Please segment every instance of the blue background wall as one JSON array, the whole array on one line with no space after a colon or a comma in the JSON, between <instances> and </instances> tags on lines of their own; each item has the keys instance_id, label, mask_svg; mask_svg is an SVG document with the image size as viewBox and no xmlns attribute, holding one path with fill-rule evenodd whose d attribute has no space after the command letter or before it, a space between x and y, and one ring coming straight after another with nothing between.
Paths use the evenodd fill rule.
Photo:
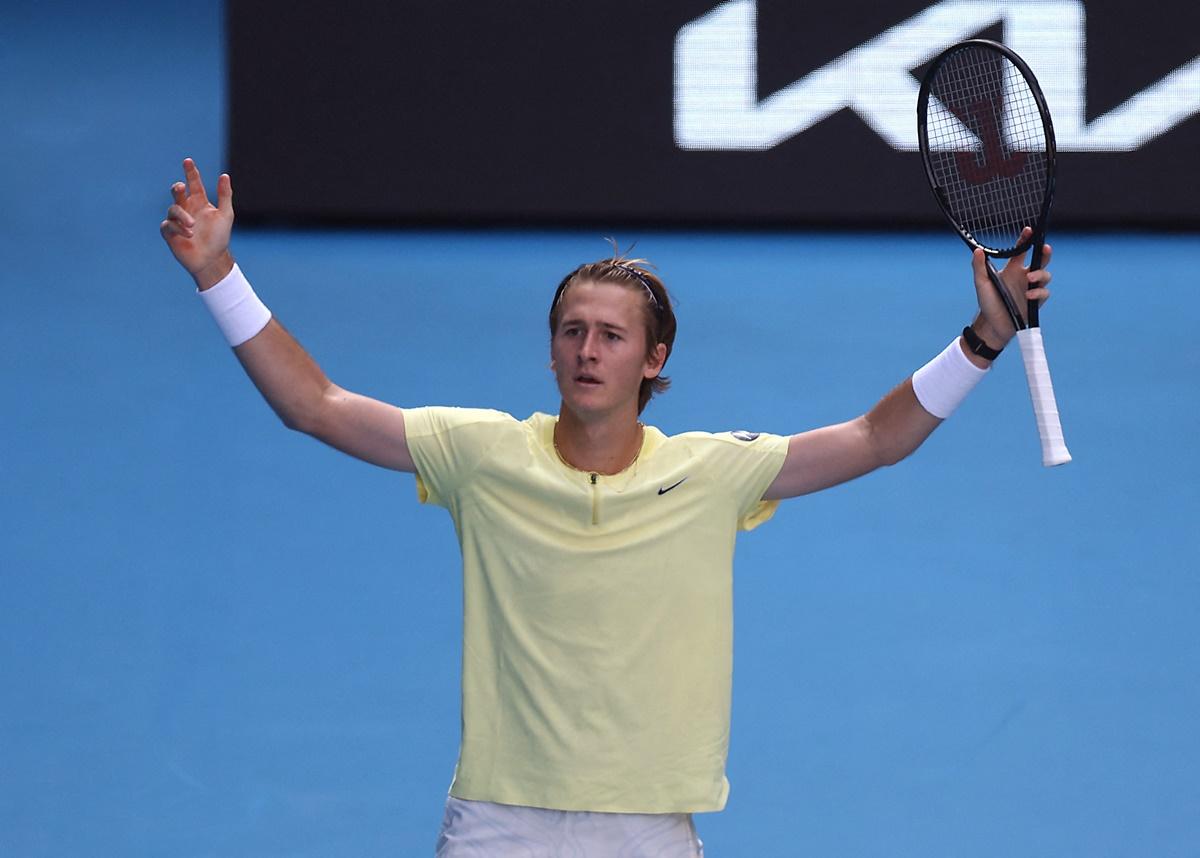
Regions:
<instances>
[{"instance_id":1,"label":"blue background wall","mask_svg":"<svg viewBox=\"0 0 1200 858\"><path fill-rule=\"evenodd\" d=\"M183 155L195 156L211 185L224 165L222 21L217 3L78 6L7 2L0 27L0 290L0 366L0 855L291 856L431 854L457 748L461 592L453 530L442 513L416 504L412 478L364 466L282 428L243 376L156 232ZM1198 551L1197 356L1196 237L1055 235L1055 295L1043 321L1074 464L1042 470L1020 361L1008 354L960 412L905 464L783 508L771 525L743 538L736 570L736 677L728 810L696 818L708 855L1194 856L1200 853ZM665 430L748 428L785 433L852 417L941 348L972 314L967 255L953 235L658 234L642 229L617 234L657 263L679 301L681 336L671 367L677 386L646 414ZM557 408L543 333L545 304L563 272L606 251L600 233L235 231L234 251L263 298L341 385L401 404L480 404L523 414Z\"/></svg>"}]
</instances>

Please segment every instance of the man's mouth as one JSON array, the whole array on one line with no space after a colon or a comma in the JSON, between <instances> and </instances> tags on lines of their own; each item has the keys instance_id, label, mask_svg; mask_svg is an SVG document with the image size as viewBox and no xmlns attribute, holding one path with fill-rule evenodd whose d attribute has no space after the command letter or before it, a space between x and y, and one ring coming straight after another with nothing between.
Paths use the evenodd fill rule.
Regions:
<instances>
[{"instance_id":1,"label":"man's mouth","mask_svg":"<svg viewBox=\"0 0 1200 858\"><path fill-rule=\"evenodd\" d=\"M602 383L601 381L593 376L586 374L580 374L575 377L575 381L578 383L588 385L598 385Z\"/></svg>"}]
</instances>

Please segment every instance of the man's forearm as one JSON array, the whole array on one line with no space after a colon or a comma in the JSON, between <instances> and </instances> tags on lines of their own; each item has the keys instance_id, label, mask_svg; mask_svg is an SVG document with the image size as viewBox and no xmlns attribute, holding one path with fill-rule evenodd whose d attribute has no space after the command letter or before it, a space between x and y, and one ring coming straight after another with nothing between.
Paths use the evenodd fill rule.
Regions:
<instances>
[{"instance_id":1,"label":"man's forearm","mask_svg":"<svg viewBox=\"0 0 1200 858\"><path fill-rule=\"evenodd\" d=\"M952 413L963 399L985 374L990 362L970 352L957 337L944 351L891 391L865 416L872 444L884 464L894 464L914 452L941 422Z\"/></svg>"},{"instance_id":2,"label":"man's forearm","mask_svg":"<svg viewBox=\"0 0 1200 858\"><path fill-rule=\"evenodd\" d=\"M234 349L236 356L261 394L285 425L292 429L310 433L318 419L326 391L330 389L331 383L317 364L298 342L276 319L272 318L265 328L254 337Z\"/></svg>"},{"instance_id":3,"label":"man's forearm","mask_svg":"<svg viewBox=\"0 0 1200 858\"><path fill-rule=\"evenodd\" d=\"M233 257L226 250L211 264L193 273L198 290L215 317L248 375L271 407L289 428L308 432L315 425L325 393L332 385L318 365L261 303L244 277L235 272Z\"/></svg>"},{"instance_id":4,"label":"man's forearm","mask_svg":"<svg viewBox=\"0 0 1200 858\"><path fill-rule=\"evenodd\" d=\"M941 423L941 419L930 414L921 404L914 392L911 379L906 379L880 400L863 418L867 424L872 446L881 465L891 465L900 461L916 450Z\"/></svg>"}]
</instances>

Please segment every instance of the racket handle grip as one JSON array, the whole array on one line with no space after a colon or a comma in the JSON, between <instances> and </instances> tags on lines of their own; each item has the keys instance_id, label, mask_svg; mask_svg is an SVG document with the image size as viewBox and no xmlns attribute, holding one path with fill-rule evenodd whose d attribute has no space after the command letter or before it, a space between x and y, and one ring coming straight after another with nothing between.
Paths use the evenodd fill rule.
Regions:
<instances>
[{"instance_id":1,"label":"racket handle grip","mask_svg":"<svg viewBox=\"0 0 1200 858\"><path fill-rule=\"evenodd\" d=\"M1041 442L1044 466L1049 467L1069 462L1072 458L1065 444L1047 362L1040 328L1027 328L1016 333L1023 357L1026 375Z\"/></svg>"}]
</instances>

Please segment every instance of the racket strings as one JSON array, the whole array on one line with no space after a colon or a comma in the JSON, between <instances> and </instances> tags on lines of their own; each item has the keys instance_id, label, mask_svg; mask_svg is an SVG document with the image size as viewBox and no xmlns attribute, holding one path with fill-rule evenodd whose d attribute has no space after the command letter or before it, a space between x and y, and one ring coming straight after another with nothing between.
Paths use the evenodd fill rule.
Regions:
<instances>
[{"instance_id":1,"label":"racket strings","mask_svg":"<svg viewBox=\"0 0 1200 858\"><path fill-rule=\"evenodd\" d=\"M1019 69L997 52L971 47L952 53L939 68L930 86L931 101L926 120L930 166L954 219L983 246L998 251L1010 251L1017 247L1022 229L1039 221L1048 187L1047 136L1036 97Z\"/></svg>"}]
</instances>

